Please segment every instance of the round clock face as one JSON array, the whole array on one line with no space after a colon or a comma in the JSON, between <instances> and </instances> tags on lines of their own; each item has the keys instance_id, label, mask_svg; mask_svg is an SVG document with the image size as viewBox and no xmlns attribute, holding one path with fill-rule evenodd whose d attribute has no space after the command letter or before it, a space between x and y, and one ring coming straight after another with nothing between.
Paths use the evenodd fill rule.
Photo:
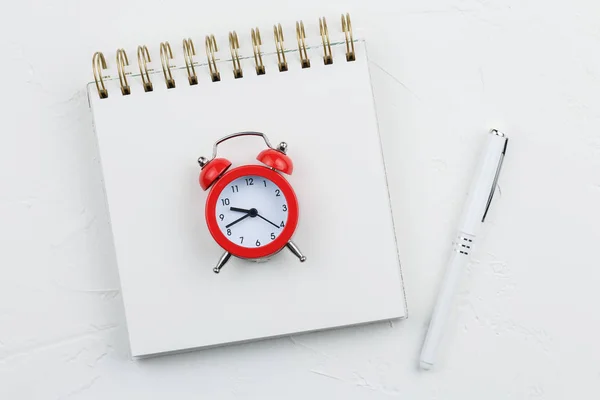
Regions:
<instances>
[{"instance_id":1,"label":"round clock face","mask_svg":"<svg viewBox=\"0 0 600 400\"><path fill-rule=\"evenodd\" d=\"M278 173L268 168L260 166L244 166L233 169L220 178L212 189L207 200L206 217L210 232L218 243L226 250L237 256L245 258L261 258L275 253L283 248L292 235L297 223L298 215L297 201L294 192L288 182Z\"/></svg>"},{"instance_id":2,"label":"round clock face","mask_svg":"<svg viewBox=\"0 0 600 400\"><path fill-rule=\"evenodd\" d=\"M281 189L277 185L267 178L255 175L246 175L234 180L220 193L215 213L220 231L231 241L243 247L249 248L263 246L273 241L281 234L288 218L288 206L286 198Z\"/></svg>"}]
</instances>

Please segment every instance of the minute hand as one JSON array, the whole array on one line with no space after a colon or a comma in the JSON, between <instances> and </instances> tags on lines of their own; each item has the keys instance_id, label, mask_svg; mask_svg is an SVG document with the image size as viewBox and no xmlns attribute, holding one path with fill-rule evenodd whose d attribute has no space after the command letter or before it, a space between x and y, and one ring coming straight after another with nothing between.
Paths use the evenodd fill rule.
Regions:
<instances>
[{"instance_id":1,"label":"minute hand","mask_svg":"<svg viewBox=\"0 0 600 400\"><path fill-rule=\"evenodd\" d=\"M274 226L279 229L280 229L280 226L279 226L275 224L269 220L260 215L256 215L260 218Z\"/></svg>"}]
</instances>

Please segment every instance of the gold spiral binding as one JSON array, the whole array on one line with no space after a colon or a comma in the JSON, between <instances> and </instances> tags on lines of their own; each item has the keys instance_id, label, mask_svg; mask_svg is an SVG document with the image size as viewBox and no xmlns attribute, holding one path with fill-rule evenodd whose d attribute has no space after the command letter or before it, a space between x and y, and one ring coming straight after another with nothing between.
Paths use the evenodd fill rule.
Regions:
<instances>
[{"instance_id":1,"label":"gold spiral binding","mask_svg":"<svg viewBox=\"0 0 600 400\"><path fill-rule=\"evenodd\" d=\"M285 56L284 39L282 28L280 23L279 25L274 25L274 35L276 47L278 62L279 72L283 72L288 70L288 66L287 61Z\"/></svg>"},{"instance_id":2,"label":"gold spiral binding","mask_svg":"<svg viewBox=\"0 0 600 400\"><path fill-rule=\"evenodd\" d=\"M103 99L108 97L108 91L105 85L104 78L110 78L109 74L103 76L103 70L107 70L106 60L102 52L96 52L93 56L92 63L94 78L99 97ZM146 65L152 60L146 45L137 47L138 64L143 85L145 92L154 90L149 72L153 70ZM162 42L160 46L160 53L163 72L167 88L175 88L175 81L170 63L174 58L170 42ZM205 42L207 59L212 82L220 81L220 75L217 64L217 58L218 46L214 35L206 35ZM122 95L131 95L131 87L128 81L128 73L125 68L130 65L126 51L122 48L117 50L116 57L117 69ZM195 68L194 57L196 53L195 47L191 37L183 40L184 59L190 85L197 85L199 80ZM341 14L341 26L345 36L346 56L346 61L355 61L356 57L352 26L349 13ZM296 22L296 34L299 54L302 68L309 68L311 64L309 57L304 23L300 20ZM282 25L277 23L273 28L279 71L283 72L288 70ZM265 75L265 67L262 56L261 47L263 43L259 29L251 29L251 35L255 65L256 75ZM229 36L229 42L233 66L234 78L243 78L243 72L239 50L239 37L235 31L230 31ZM333 58L327 22L325 17L320 17L319 22L319 29L323 46L323 61L325 65L333 64Z\"/></svg>"},{"instance_id":3,"label":"gold spiral binding","mask_svg":"<svg viewBox=\"0 0 600 400\"><path fill-rule=\"evenodd\" d=\"M239 51L239 42L237 33L234 31L229 33L229 42L232 59L233 66L234 78L243 78L243 72L241 66L239 54L238 49Z\"/></svg>"},{"instance_id":4,"label":"gold spiral binding","mask_svg":"<svg viewBox=\"0 0 600 400\"><path fill-rule=\"evenodd\" d=\"M131 92L130 85L129 87L128 83L125 70L125 66L129 66L129 63L127 55L124 49L118 49L116 57L118 74L119 76L121 91L123 95L129 95Z\"/></svg>"},{"instance_id":5,"label":"gold spiral binding","mask_svg":"<svg viewBox=\"0 0 600 400\"><path fill-rule=\"evenodd\" d=\"M208 63L209 69L211 76L212 82L220 81L220 74L217 67L216 61L215 54L218 50L217 44L214 35L209 35L211 36L206 36L205 40L205 44Z\"/></svg>"},{"instance_id":6,"label":"gold spiral binding","mask_svg":"<svg viewBox=\"0 0 600 400\"><path fill-rule=\"evenodd\" d=\"M198 84L198 79L195 70L194 65L193 58L196 54L195 47L193 42L191 38L183 40L184 59L186 64L186 67L188 75L188 80L190 85L194 85Z\"/></svg>"},{"instance_id":7,"label":"gold spiral binding","mask_svg":"<svg viewBox=\"0 0 600 400\"><path fill-rule=\"evenodd\" d=\"M93 56L92 65L94 78L99 96L102 100L103 99L108 97L108 92L105 86L102 75L102 70L107 68L106 60L102 52L96 52Z\"/></svg>"},{"instance_id":8,"label":"gold spiral binding","mask_svg":"<svg viewBox=\"0 0 600 400\"><path fill-rule=\"evenodd\" d=\"M307 50L305 40L306 37L304 25L302 21L296 21L296 33L301 64L302 68L310 68L310 61L307 54Z\"/></svg>"},{"instance_id":9,"label":"gold spiral binding","mask_svg":"<svg viewBox=\"0 0 600 400\"><path fill-rule=\"evenodd\" d=\"M323 18L319 18L319 24L320 32L322 39L324 54L323 60L325 65L333 64L333 60L327 24L325 17L321 17Z\"/></svg>"},{"instance_id":10,"label":"gold spiral binding","mask_svg":"<svg viewBox=\"0 0 600 400\"><path fill-rule=\"evenodd\" d=\"M173 78L171 71L171 67L169 63L169 59L174 59L173 54L169 42L161 42L160 47L160 53L162 66L167 88L170 89L175 88L175 81Z\"/></svg>"},{"instance_id":11,"label":"gold spiral binding","mask_svg":"<svg viewBox=\"0 0 600 400\"><path fill-rule=\"evenodd\" d=\"M251 34L255 63L255 67L257 75L261 75L265 74L265 69L260 48L261 44L262 46L262 41L259 29L258 30L258 26L256 29L251 29Z\"/></svg>"},{"instance_id":12,"label":"gold spiral binding","mask_svg":"<svg viewBox=\"0 0 600 400\"><path fill-rule=\"evenodd\" d=\"M352 27L349 12L345 15L342 14L341 19L342 29L345 34L346 50L346 57L347 61L355 61L355 51L353 38L352 31Z\"/></svg>"},{"instance_id":13,"label":"gold spiral binding","mask_svg":"<svg viewBox=\"0 0 600 400\"><path fill-rule=\"evenodd\" d=\"M138 64L143 85L145 92L153 91L153 85L150 79L148 70L147 63L151 61L150 55L147 46L143 45L144 46L138 46L137 52Z\"/></svg>"}]
</instances>

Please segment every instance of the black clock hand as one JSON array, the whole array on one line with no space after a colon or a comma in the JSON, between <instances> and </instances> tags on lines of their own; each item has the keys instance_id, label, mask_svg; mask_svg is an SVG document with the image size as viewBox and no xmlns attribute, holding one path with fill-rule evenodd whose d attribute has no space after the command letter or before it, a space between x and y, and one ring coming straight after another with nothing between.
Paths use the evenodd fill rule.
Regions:
<instances>
[{"instance_id":1,"label":"black clock hand","mask_svg":"<svg viewBox=\"0 0 600 400\"><path fill-rule=\"evenodd\" d=\"M251 213L251 210L247 209L240 208L234 207L230 207L231 212L232 211L239 212Z\"/></svg>"},{"instance_id":2,"label":"black clock hand","mask_svg":"<svg viewBox=\"0 0 600 400\"><path fill-rule=\"evenodd\" d=\"M231 223L227 225L226 224L226 228L229 228L239 222L250 216L250 213L247 213L247 214L239 218Z\"/></svg>"},{"instance_id":3,"label":"black clock hand","mask_svg":"<svg viewBox=\"0 0 600 400\"><path fill-rule=\"evenodd\" d=\"M260 215L256 215L260 218L274 226L279 229L280 229L280 226L277 225Z\"/></svg>"}]
</instances>

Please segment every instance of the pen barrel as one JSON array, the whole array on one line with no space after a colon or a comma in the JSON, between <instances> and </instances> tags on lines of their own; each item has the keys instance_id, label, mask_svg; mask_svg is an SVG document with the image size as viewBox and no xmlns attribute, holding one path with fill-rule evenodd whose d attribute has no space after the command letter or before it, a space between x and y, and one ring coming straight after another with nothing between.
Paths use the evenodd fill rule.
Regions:
<instances>
[{"instance_id":1,"label":"pen barrel","mask_svg":"<svg viewBox=\"0 0 600 400\"><path fill-rule=\"evenodd\" d=\"M453 243L453 247L436 301L420 358L420 366L424 369L430 369L435 363L438 349L453 306L455 292L469 258L478 230L485 219L492 200L506 149L508 139L500 132L492 130L488 136L480 159L472 179L467 199L465 203L456 239Z\"/></svg>"},{"instance_id":2,"label":"pen barrel","mask_svg":"<svg viewBox=\"0 0 600 400\"><path fill-rule=\"evenodd\" d=\"M460 234L454 243L453 248L450 256L434 308L421 353L420 360L420 366L424 369L429 369L435 364L439 346L442 340L450 313L451 313L455 292L464 269L469 259L468 255L470 251L461 251L465 249L461 245L468 235ZM470 247L474 239L470 239L468 246Z\"/></svg>"},{"instance_id":3,"label":"pen barrel","mask_svg":"<svg viewBox=\"0 0 600 400\"><path fill-rule=\"evenodd\" d=\"M496 132L488 134L487 141L471 182L467 199L464 206L459 229L464 233L475 236L479 230L480 226L483 221L495 190L497 178L506 147L507 142L507 138Z\"/></svg>"}]
</instances>

